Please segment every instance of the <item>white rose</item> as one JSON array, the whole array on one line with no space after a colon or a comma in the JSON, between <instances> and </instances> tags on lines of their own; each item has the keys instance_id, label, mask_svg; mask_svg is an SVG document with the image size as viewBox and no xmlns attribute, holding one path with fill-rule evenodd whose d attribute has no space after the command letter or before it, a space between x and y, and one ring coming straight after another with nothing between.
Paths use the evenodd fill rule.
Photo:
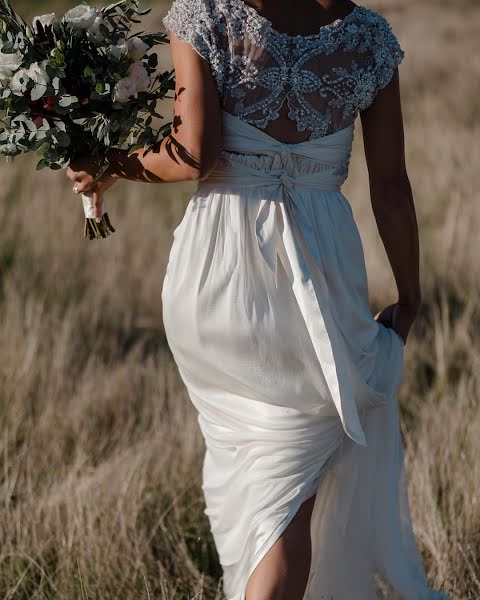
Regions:
<instances>
[{"instance_id":1,"label":"white rose","mask_svg":"<svg viewBox=\"0 0 480 600\"><path fill-rule=\"evenodd\" d=\"M128 45L126 39L122 39L115 45L109 45L108 51L111 57L118 61L121 59L122 55L128 53Z\"/></svg>"},{"instance_id":2,"label":"white rose","mask_svg":"<svg viewBox=\"0 0 480 600\"><path fill-rule=\"evenodd\" d=\"M13 94L21 96L27 90L29 81L33 81L37 85L41 85L45 86L49 83L50 79L44 67L45 61L42 63L32 63L28 69L21 69L15 73L10 82L9 86Z\"/></svg>"},{"instance_id":3,"label":"white rose","mask_svg":"<svg viewBox=\"0 0 480 600\"><path fill-rule=\"evenodd\" d=\"M138 37L133 37L128 40L128 52L130 57L135 61L142 59L145 55L149 48L149 46Z\"/></svg>"},{"instance_id":4,"label":"white rose","mask_svg":"<svg viewBox=\"0 0 480 600\"><path fill-rule=\"evenodd\" d=\"M128 102L130 97L132 96L136 98L137 96L137 90L136 83L134 79L130 77L126 77L121 79L115 84L113 94L113 101L118 103L123 104Z\"/></svg>"},{"instance_id":5,"label":"white rose","mask_svg":"<svg viewBox=\"0 0 480 600\"><path fill-rule=\"evenodd\" d=\"M35 28L38 21L43 27L44 28L50 26L51 26L59 21L58 17L53 13L49 13L47 14L46 14L34 17L34 18L32 22L34 26Z\"/></svg>"},{"instance_id":6,"label":"white rose","mask_svg":"<svg viewBox=\"0 0 480 600\"><path fill-rule=\"evenodd\" d=\"M137 92L145 92L149 89L151 81L148 73L144 66L140 63L135 63L131 64L128 70L128 77L134 80L136 87Z\"/></svg>"},{"instance_id":7,"label":"white rose","mask_svg":"<svg viewBox=\"0 0 480 600\"><path fill-rule=\"evenodd\" d=\"M29 81L28 70L26 69L19 69L13 76L9 83L9 87L12 93L15 95L21 96L27 89L27 85Z\"/></svg>"},{"instance_id":8,"label":"white rose","mask_svg":"<svg viewBox=\"0 0 480 600\"><path fill-rule=\"evenodd\" d=\"M94 40L98 42L103 42L104 36L100 28L102 25L108 28L108 24L101 16L97 15L94 21L88 30L89 33Z\"/></svg>"},{"instance_id":9,"label":"white rose","mask_svg":"<svg viewBox=\"0 0 480 600\"><path fill-rule=\"evenodd\" d=\"M78 5L67 12L64 17L65 22L69 23L73 27L79 29L87 29L91 27L94 22L96 18L98 13L97 9L91 7L87 5Z\"/></svg>"},{"instance_id":10,"label":"white rose","mask_svg":"<svg viewBox=\"0 0 480 600\"><path fill-rule=\"evenodd\" d=\"M15 71L21 66L23 59L22 54L18 52L14 53L4 53L0 51L0 80L2 83L9 80Z\"/></svg>"}]
</instances>

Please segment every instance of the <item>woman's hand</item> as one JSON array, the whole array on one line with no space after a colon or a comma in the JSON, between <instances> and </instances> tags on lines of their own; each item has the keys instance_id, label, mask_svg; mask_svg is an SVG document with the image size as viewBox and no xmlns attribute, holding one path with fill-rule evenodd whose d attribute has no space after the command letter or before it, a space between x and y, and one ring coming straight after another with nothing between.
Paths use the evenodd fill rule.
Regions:
<instances>
[{"instance_id":1,"label":"woman's hand","mask_svg":"<svg viewBox=\"0 0 480 600\"><path fill-rule=\"evenodd\" d=\"M416 318L419 308L419 303L415 305L405 305L397 303L388 306L374 317L376 320L389 328L393 328L398 335L402 338L405 345L410 331L410 330Z\"/></svg>"},{"instance_id":2,"label":"woman's hand","mask_svg":"<svg viewBox=\"0 0 480 600\"><path fill-rule=\"evenodd\" d=\"M74 182L73 191L78 194L84 193L91 194L95 212L95 217L98 221L102 216L102 203L104 193L115 183L116 179L107 172L97 181L95 176L100 167L98 162L88 157L84 157L71 162L67 170L67 175L72 182Z\"/></svg>"}]
</instances>

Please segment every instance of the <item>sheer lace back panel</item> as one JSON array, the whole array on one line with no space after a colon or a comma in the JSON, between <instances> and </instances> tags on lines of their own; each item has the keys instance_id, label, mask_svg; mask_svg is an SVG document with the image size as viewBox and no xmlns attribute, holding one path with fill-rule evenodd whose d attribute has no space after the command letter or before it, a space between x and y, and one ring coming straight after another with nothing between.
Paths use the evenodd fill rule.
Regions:
<instances>
[{"instance_id":1,"label":"sheer lace back panel","mask_svg":"<svg viewBox=\"0 0 480 600\"><path fill-rule=\"evenodd\" d=\"M242 0L175 0L163 21L166 28L191 45L209 63L218 88L222 109L263 130L285 112L295 124L297 132L305 132L303 139L313 139L333 133L352 124L359 112L370 106L379 90L388 84L404 53L387 20L374 11L358 5L346 16L320 28L317 33L310 35L290 35L276 30L270 21Z\"/></svg>"}]
</instances>

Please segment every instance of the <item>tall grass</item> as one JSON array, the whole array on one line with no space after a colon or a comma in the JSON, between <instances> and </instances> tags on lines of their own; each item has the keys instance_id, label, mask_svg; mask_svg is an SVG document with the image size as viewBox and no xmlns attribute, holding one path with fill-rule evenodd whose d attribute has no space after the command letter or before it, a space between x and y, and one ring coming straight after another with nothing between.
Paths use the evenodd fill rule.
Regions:
<instances>
[{"instance_id":1,"label":"tall grass","mask_svg":"<svg viewBox=\"0 0 480 600\"><path fill-rule=\"evenodd\" d=\"M161 287L174 227L179 221L194 185L153 185L121 183L106 199L116 233L107 240L88 242L82 238L82 209L65 178L59 173L36 173L29 158L1 166L0 239L0 597L6 600L59 599L184 600L221 598L221 573L206 519L200 485L203 445L194 410L181 383L165 340L161 315ZM480 187L479 165L480 63L475 57L480 25L480 8L472 2L389 2L367 4L384 12L390 19L407 54L401 73L409 172L414 190L422 239L422 273L424 306L406 350L406 372L400 398L413 519L431 584L451 594L457 600L472 600L480 598L480 407L480 311L479 302L480 208L474 191ZM345 192L353 206L365 246L373 311L395 299L393 281L369 205L367 180L358 124L351 173Z\"/></svg>"}]
</instances>

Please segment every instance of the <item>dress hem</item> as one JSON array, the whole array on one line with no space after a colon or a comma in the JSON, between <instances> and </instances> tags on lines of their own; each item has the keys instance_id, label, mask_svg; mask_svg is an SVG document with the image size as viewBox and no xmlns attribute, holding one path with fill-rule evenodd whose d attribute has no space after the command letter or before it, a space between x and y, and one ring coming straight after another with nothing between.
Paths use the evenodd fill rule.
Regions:
<instances>
[{"instance_id":1,"label":"dress hem","mask_svg":"<svg viewBox=\"0 0 480 600\"><path fill-rule=\"evenodd\" d=\"M300 509L301 506L313 496L317 494L324 481L327 474L331 472L336 462L335 459L344 441L346 435L344 432L344 436L340 440L338 445L322 466L320 472L319 477L313 491L309 492L307 497L296 503L294 509L281 521L275 526L270 535L261 547L259 551L258 555L246 577L244 590L238 595L232 596L225 600L246 600L246 588L250 578L257 567L280 538L286 530ZM310 536L314 533L312 530L313 512L315 511L315 502L312 512L310 524ZM310 564L309 575L312 567Z\"/></svg>"}]
</instances>

